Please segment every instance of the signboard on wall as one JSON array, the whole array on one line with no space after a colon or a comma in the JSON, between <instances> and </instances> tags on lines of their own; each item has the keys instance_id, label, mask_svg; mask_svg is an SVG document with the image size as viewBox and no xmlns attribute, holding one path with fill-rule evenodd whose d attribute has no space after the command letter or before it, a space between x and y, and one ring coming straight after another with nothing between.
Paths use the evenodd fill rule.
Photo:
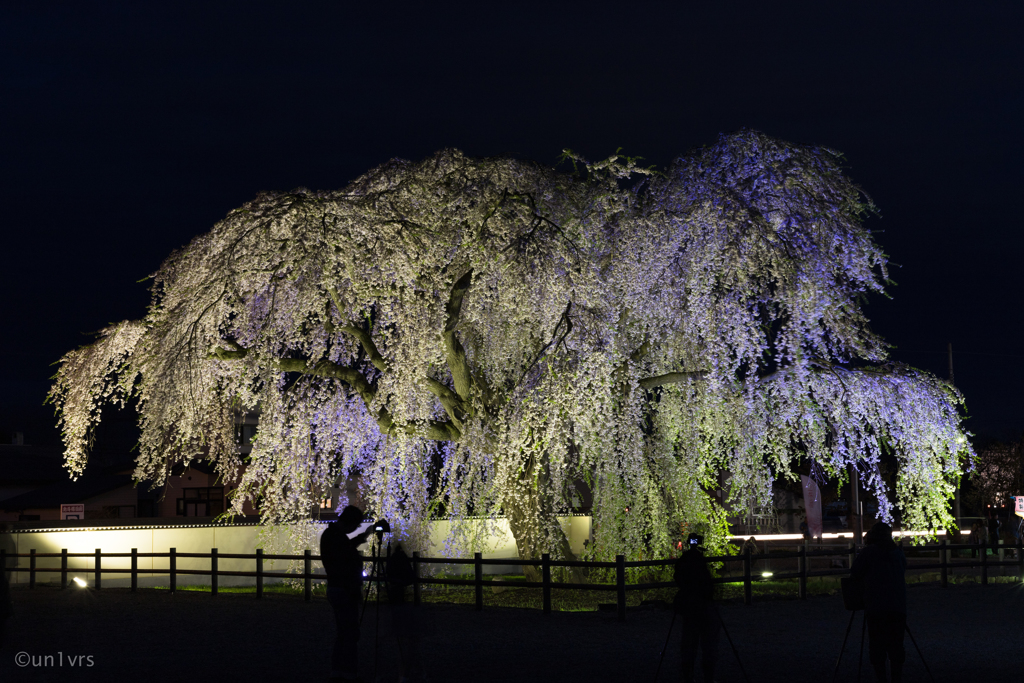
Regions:
<instances>
[{"instance_id":1,"label":"signboard on wall","mask_svg":"<svg viewBox=\"0 0 1024 683\"><path fill-rule=\"evenodd\" d=\"M84 519L84 504L61 504L60 509L60 520L77 520Z\"/></svg>"},{"instance_id":2,"label":"signboard on wall","mask_svg":"<svg viewBox=\"0 0 1024 683\"><path fill-rule=\"evenodd\" d=\"M1017 516L1024 517L1024 496L1015 496L1015 513Z\"/></svg>"}]
</instances>

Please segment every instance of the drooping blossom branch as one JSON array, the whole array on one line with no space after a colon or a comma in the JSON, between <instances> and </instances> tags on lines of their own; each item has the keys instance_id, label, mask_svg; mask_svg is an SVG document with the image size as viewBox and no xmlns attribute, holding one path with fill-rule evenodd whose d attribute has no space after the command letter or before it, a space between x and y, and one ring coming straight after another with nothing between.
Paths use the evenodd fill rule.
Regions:
<instances>
[{"instance_id":1,"label":"drooping blossom branch","mask_svg":"<svg viewBox=\"0 0 1024 683\"><path fill-rule=\"evenodd\" d=\"M135 397L142 429L136 475L161 482L172 465L202 457L224 477L240 479L232 509L251 499L269 523L306 518L319 495L347 477L357 477L373 513L391 516L400 532L422 540L430 515L451 519L450 549L476 542L465 519L507 517L523 557L572 555L557 519L583 487L593 500L595 539L587 553L602 558L666 548L682 526L705 529L719 543L726 530L724 508L707 494L727 471L730 501L769 501L773 480L792 476L795 461L808 461L832 478L855 466L878 499L884 519L899 505L906 523L926 528L950 523L947 502L971 452L960 422L960 393L929 374L887 363L887 345L871 331L861 303L887 283L886 257L862 224L871 202L843 173L839 156L830 150L787 144L753 131L742 131L678 159L663 174L652 174L625 157L592 164L569 153L575 173L509 159L472 159L448 149L420 163L392 160L336 192L263 193L167 259L154 276L153 301L146 318L109 327L94 344L65 355L51 392L63 429L70 471L81 472L103 403ZM233 441L233 422L242 411L260 413L253 451L243 459ZM878 475L882 458L895 458L900 467L894 492ZM643 183L623 187L642 170Z\"/></svg>"}]
</instances>

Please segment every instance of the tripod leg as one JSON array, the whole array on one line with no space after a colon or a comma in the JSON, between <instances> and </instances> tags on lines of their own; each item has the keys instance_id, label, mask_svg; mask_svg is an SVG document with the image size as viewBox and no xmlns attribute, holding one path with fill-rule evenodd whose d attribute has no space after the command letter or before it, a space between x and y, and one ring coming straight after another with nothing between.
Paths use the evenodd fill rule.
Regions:
<instances>
[{"instance_id":1,"label":"tripod leg","mask_svg":"<svg viewBox=\"0 0 1024 683\"><path fill-rule=\"evenodd\" d=\"M370 585L373 580L373 571L371 568L371 573L368 578L367 585L366 589L364 593L364 597L362 607L360 614L360 619L359 621L360 627L365 616L366 608L368 600L368 596Z\"/></svg>"},{"instance_id":2,"label":"tripod leg","mask_svg":"<svg viewBox=\"0 0 1024 683\"><path fill-rule=\"evenodd\" d=\"M366 609L368 598L368 594L376 574L377 564L375 560L371 564L371 572L366 583L366 587L364 593L363 605L361 610L359 624L361 626Z\"/></svg>"},{"instance_id":3,"label":"tripod leg","mask_svg":"<svg viewBox=\"0 0 1024 683\"><path fill-rule=\"evenodd\" d=\"M669 644L677 614L673 609L673 615L666 641L660 656L658 665L654 679L654 683L656 683L659 675L665 653Z\"/></svg>"},{"instance_id":4,"label":"tripod leg","mask_svg":"<svg viewBox=\"0 0 1024 683\"><path fill-rule=\"evenodd\" d=\"M921 650L917 644L908 626L907 625L906 630L911 639L911 640L921 659L925 667L931 681L934 683L935 681L934 677L931 672Z\"/></svg>"},{"instance_id":5,"label":"tripod leg","mask_svg":"<svg viewBox=\"0 0 1024 683\"><path fill-rule=\"evenodd\" d=\"M864 616L862 620L862 635L861 639L860 652L858 662L858 672L857 679L858 683L860 682L861 676L863 657L864 644L866 627L866 610Z\"/></svg>"},{"instance_id":6,"label":"tripod leg","mask_svg":"<svg viewBox=\"0 0 1024 683\"><path fill-rule=\"evenodd\" d=\"M377 679L378 648L379 640L380 608L380 586L379 575L378 580L376 594L375 623L374 663L374 682L376 683Z\"/></svg>"},{"instance_id":7,"label":"tripod leg","mask_svg":"<svg viewBox=\"0 0 1024 683\"><path fill-rule=\"evenodd\" d=\"M723 630L737 660L746 683L750 683L750 680L744 667L729 633L723 621L719 616L719 620Z\"/></svg>"},{"instance_id":8,"label":"tripod leg","mask_svg":"<svg viewBox=\"0 0 1024 683\"><path fill-rule=\"evenodd\" d=\"M850 621L848 624L841 649L834 670L832 681L834 683L836 679L845 647L854 619L856 613L855 611L851 613Z\"/></svg>"},{"instance_id":9,"label":"tripod leg","mask_svg":"<svg viewBox=\"0 0 1024 683\"><path fill-rule=\"evenodd\" d=\"M374 654L374 683L378 681L377 674L378 654L380 615L381 572L379 566L380 561L379 552L379 540L374 564L375 566L376 582L377 580L375 599L376 604L375 611L375 631Z\"/></svg>"}]
</instances>

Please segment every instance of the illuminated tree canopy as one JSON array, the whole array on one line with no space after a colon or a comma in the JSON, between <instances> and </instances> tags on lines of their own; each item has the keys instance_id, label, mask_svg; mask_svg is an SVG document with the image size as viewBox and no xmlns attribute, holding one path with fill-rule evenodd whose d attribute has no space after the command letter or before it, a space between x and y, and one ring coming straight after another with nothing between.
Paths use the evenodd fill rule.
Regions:
<instances>
[{"instance_id":1,"label":"illuminated tree canopy","mask_svg":"<svg viewBox=\"0 0 1024 683\"><path fill-rule=\"evenodd\" d=\"M397 521L403 533L417 535L428 517L507 516L522 557L571 555L554 515L567 509L577 481L585 481L593 496L595 540L587 552L599 558L666 548L682 524L722 537L724 511L707 493L724 469L732 501L768 500L773 479L792 476L794 462L815 463L826 476L842 478L851 463L879 500L883 518L898 504L908 527L939 527L952 522L946 506L970 449L960 424L958 391L932 375L887 362L887 345L871 331L861 305L886 284L886 257L861 222L871 203L841 171L839 155L829 150L789 144L743 130L677 159L665 173L651 173L620 157L592 165L568 153L574 173L507 158L475 159L447 149L420 163L392 160L338 192L263 193L167 259L153 277L153 301L145 318L109 326L94 343L65 355L51 393L65 438L68 469L80 474L103 403L136 399L142 428L136 475L160 483L174 464L204 457L228 480L242 472L232 509L253 499L269 523L306 518L322 492L343 477L357 473L374 513ZM232 427L240 411L260 410L259 432L244 463ZM894 455L900 467L896 491L886 491L877 466L883 453Z\"/></svg>"}]
</instances>

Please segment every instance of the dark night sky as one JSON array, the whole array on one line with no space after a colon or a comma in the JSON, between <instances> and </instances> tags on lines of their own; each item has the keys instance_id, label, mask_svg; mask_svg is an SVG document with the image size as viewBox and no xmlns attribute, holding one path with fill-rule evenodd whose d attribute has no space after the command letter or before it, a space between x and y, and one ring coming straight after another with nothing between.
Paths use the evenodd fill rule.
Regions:
<instances>
[{"instance_id":1,"label":"dark night sky","mask_svg":"<svg viewBox=\"0 0 1024 683\"><path fill-rule=\"evenodd\" d=\"M851 176L874 198L883 215L869 224L894 262L892 300L877 298L867 308L876 330L898 346L894 358L946 375L946 342L954 344L956 381L967 396L970 429L983 435L1012 439L1024 431L1024 289L1020 269L1024 248L1018 204L1024 154L1024 10L961 4L959 9L880 10L881 5L841 3L750 9L731 3L726 11L671 9L676 2L611 11L589 2L558 7L503 5L505 11L392 6L370 14L339 3L257 10L252 3L189 11L177 3L82 11L27 3L0 8L0 197L3 201L0 276L0 430L21 430L35 444L56 442L51 409L41 407L54 361L110 321L142 316L149 296L143 279L170 253L263 189L334 189L392 157L419 159L442 147L458 147L474 157L507 154L553 164L564 146L598 159L619 149L664 167L674 156L746 126L790 141L828 146L846 153Z\"/></svg>"}]
</instances>

